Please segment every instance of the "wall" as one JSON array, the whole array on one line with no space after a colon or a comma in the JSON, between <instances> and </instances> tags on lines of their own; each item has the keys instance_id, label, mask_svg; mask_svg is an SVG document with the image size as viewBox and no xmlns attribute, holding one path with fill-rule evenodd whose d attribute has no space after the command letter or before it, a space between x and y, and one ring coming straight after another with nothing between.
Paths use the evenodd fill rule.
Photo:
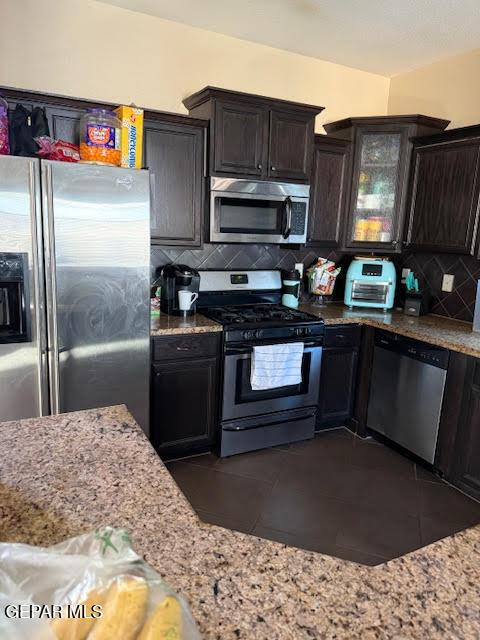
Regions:
<instances>
[{"instance_id":1,"label":"wall","mask_svg":"<svg viewBox=\"0 0 480 640\"><path fill-rule=\"evenodd\" d=\"M168 21L89 0L0 0L0 85L127 104L132 102L150 108L176 112L186 112L181 102L183 98L209 84L222 87L325 106L325 111L318 120L317 128L321 131L321 122L330 121L351 115L385 114L387 109L389 78Z\"/></svg>"},{"instance_id":2,"label":"wall","mask_svg":"<svg viewBox=\"0 0 480 640\"><path fill-rule=\"evenodd\" d=\"M391 78L388 106L388 114L422 113L451 120L450 128L480 123L480 49L462 55L450 58L418 69L411 72L398 75Z\"/></svg>"}]
</instances>

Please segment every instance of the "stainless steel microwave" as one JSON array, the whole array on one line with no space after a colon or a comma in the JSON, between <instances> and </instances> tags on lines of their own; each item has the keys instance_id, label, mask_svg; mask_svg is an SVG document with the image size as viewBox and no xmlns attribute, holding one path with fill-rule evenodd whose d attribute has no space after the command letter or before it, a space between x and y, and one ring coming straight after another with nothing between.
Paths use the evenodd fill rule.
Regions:
<instances>
[{"instance_id":1,"label":"stainless steel microwave","mask_svg":"<svg viewBox=\"0 0 480 640\"><path fill-rule=\"evenodd\" d=\"M255 243L302 244L306 241L309 195L310 187L306 185L212 177L210 187L210 241L225 243Z\"/></svg>"}]
</instances>

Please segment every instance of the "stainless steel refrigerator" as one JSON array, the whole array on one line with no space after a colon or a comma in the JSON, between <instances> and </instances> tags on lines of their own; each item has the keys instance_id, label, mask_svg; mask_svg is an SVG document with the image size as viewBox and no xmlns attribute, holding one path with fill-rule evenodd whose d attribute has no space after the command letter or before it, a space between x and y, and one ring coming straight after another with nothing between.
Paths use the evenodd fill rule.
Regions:
<instances>
[{"instance_id":1,"label":"stainless steel refrigerator","mask_svg":"<svg viewBox=\"0 0 480 640\"><path fill-rule=\"evenodd\" d=\"M147 171L55 162L0 155L0 421L38 416L125 403L144 430L148 433L150 321L149 298L150 270L149 176Z\"/></svg>"}]
</instances>

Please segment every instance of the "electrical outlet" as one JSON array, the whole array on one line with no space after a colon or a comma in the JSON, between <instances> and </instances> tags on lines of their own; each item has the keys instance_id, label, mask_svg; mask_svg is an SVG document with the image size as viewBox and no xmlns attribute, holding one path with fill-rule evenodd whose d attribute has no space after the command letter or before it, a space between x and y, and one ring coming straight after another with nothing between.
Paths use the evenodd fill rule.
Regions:
<instances>
[{"instance_id":1,"label":"electrical outlet","mask_svg":"<svg viewBox=\"0 0 480 640\"><path fill-rule=\"evenodd\" d=\"M451 292L453 291L454 283L454 275L450 274L444 274L443 277L441 290L445 292Z\"/></svg>"},{"instance_id":2,"label":"electrical outlet","mask_svg":"<svg viewBox=\"0 0 480 640\"><path fill-rule=\"evenodd\" d=\"M295 263L294 267L295 269L295 270L299 271L301 279L302 277L303 279L304 268L304 264L302 263Z\"/></svg>"},{"instance_id":3,"label":"electrical outlet","mask_svg":"<svg viewBox=\"0 0 480 640\"><path fill-rule=\"evenodd\" d=\"M402 281L404 281L410 273L411 271L411 269L407 268L403 268L402 270L401 277Z\"/></svg>"}]
</instances>

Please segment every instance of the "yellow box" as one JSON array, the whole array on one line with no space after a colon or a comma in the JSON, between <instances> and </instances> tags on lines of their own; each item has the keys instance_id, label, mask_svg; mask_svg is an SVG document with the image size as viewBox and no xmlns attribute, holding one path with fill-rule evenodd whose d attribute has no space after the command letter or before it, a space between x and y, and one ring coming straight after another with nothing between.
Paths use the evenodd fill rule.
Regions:
<instances>
[{"instance_id":1,"label":"yellow box","mask_svg":"<svg viewBox=\"0 0 480 640\"><path fill-rule=\"evenodd\" d=\"M121 160L121 166L128 168L142 168L143 131L143 124L144 114L143 110L135 107L125 106L119 106L115 111L122 124L120 136Z\"/></svg>"}]
</instances>

